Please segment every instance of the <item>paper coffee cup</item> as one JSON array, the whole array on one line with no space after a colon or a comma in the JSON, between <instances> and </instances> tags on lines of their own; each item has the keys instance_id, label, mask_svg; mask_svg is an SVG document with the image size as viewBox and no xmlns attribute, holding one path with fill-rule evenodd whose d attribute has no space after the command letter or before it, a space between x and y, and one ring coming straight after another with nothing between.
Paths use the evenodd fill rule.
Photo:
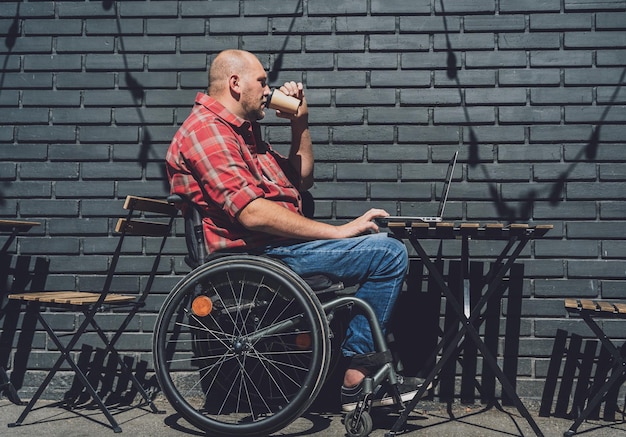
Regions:
<instances>
[{"instance_id":1,"label":"paper coffee cup","mask_svg":"<svg viewBox=\"0 0 626 437\"><path fill-rule=\"evenodd\" d=\"M301 103L301 101L294 97L286 95L279 90L275 89L270 92L267 98L267 106L271 109L278 110L282 112L292 114L296 114Z\"/></svg>"}]
</instances>

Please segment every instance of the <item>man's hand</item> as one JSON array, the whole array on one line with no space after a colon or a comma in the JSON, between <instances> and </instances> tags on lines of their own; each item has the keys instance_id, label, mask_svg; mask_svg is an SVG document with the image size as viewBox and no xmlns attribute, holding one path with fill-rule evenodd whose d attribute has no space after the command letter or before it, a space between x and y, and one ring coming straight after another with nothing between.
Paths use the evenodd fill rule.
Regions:
<instances>
[{"instance_id":1,"label":"man's hand","mask_svg":"<svg viewBox=\"0 0 626 437\"><path fill-rule=\"evenodd\" d=\"M302 82L289 81L291 82L285 82L285 84L278 89L286 95L294 97L300 100L301 103L296 114L292 114L284 113L278 110L276 111L276 115L281 118L286 118L295 121L299 119L304 117L305 121L308 114L308 108L304 94L304 88Z\"/></svg>"},{"instance_id":2,"label":"man's hand","mask_svg":"<svg viewBox=\"0 0 626 437\"><path fill-rule=\"evenodd\" d=\"M369 233L379 233L379 226L373 221L375 218L386 217L390 215L385 210L372 208L368 211L356 219L350 222L340 226L338 226L340 233L344 233L346 234L338 238L351 237Z\"/></svg>"}]
</instances>

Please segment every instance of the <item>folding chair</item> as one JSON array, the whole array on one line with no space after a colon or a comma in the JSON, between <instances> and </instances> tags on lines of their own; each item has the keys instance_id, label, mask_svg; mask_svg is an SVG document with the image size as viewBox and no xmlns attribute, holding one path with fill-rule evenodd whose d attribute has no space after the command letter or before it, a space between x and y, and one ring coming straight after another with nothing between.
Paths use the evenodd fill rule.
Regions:
<instances>
[{"instance_id":1,"label":"folding chair","mask_svg":"<svg viewBox=\"0 0 626 437\"><path fill-rule=\"evenodd\" d=\"M565 299L565 308L568 312L580 315L602 344L611 357L611 373L601 381L596 381L587 405L575 421L563 435L567 437L573 436L579 427L596 409L611 389L617 390L624 381L626 374L626 357L618 347L616 347L594 318L626 318L626 303L597 300L577 299Z\"/></svg>"},{"instance_id":2,"label":"folding chair","mask_svg":"<svg viewBox=\"0 0 626 437\"><path fill-rule=\"evenodd\" d=\"M133 196L127 196L123 207L128 210L126 217L119 219L114 231L120 234L119 240L111 261L101 292L66 291L34 292L11 294L7 298L24 302L28 305L37 305L37 315L39 321L60 351L60 356L16 422L8 425L11 427L20 426L63 363L67 362L79 380L110 423L112 429L116 432L122 432L120 427L93 385L70 354L90 325L105 344L105 353L116 359L123 375L129 378L134 387L148 404L153 412L159 412L151 398L115 348L116 343L129 324L132 318L143 305L149 293L161 259L161 254L177 213L176 208L164 201ZM144 288L140 293L130 294L110 293L122 250L125 237L130 235L149 237L160 237L160 246ZM71 336L70 340L64 345L58 335L46 320L45 307L83 313L85 317L79 327ZM105 308L127 309L127 315L116 332L109 340L97 321L96 314ZM154 220L153 216L164 218L160 220Z\"/></svg>"}]
</instances>

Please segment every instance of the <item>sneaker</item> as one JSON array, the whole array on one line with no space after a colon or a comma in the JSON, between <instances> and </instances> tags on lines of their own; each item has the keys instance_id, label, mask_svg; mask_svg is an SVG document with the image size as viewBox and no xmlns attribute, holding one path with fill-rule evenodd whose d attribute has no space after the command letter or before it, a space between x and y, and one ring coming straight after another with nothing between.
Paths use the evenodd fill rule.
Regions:
<instances>
[{"instance_id":1,"label":"sneaker","mask_svg":"<svg viewBox=\"0 0 626 437\"><path fill-rule=\"evenodd\" d=\"M398 374L397 378L398 384L397 384L402 402L408 402L416 395L419 388L423 385L424 379L413 377L404 377ZM363 381L354 387L341 386L341 396L342 410L345 412L353 411L356 407L358 402L361 398L363 393ZM376 407L391 406L395 405L395 399L388 391L384 389L381 384L374 389L372 396L373 397L371 405L372 408ZM433 388L430 383L427 389Z\"/></svg>"}]
</instances>

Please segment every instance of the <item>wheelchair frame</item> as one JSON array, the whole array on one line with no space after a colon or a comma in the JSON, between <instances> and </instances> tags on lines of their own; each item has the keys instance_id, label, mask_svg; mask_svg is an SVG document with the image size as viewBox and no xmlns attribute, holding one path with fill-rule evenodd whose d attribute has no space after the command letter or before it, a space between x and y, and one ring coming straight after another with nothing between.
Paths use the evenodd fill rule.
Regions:
<instances>
[{"instance_id":1,"label":"wheelchair frame","mask_svg":"<svg viewBox=\"0 0 626 437\"><path fill-rule=\"evenodd\" d=\"M353 296L337 296L334 292L342 287L329 282L318 290L313 290L307 281L281 262L265 256L240 253L206 256L200 212L185 198L175 195L167 199L180 208L183 202L188 203L184 216L189 257L186 262L195 268L176 284L167 297L158 315L153 338L153 351L156 375L167 399L181 416L194 425L213 436L249 436L268 435L285 427L298 418L307 410L319 393L328 373L331 360L331 338L335 338L329 325L337 309L349 307L363 314L370 324L376 352L387 352L388 348L374 312L367 302ZM347 414L345 424L348 436L366 436L373 430L370 412L372 391L379 384L386 380L398 405L403 406L397 386L395 367L388 363L366 380L364 393L355 410Z\"/></svg>"}]
</instances>

